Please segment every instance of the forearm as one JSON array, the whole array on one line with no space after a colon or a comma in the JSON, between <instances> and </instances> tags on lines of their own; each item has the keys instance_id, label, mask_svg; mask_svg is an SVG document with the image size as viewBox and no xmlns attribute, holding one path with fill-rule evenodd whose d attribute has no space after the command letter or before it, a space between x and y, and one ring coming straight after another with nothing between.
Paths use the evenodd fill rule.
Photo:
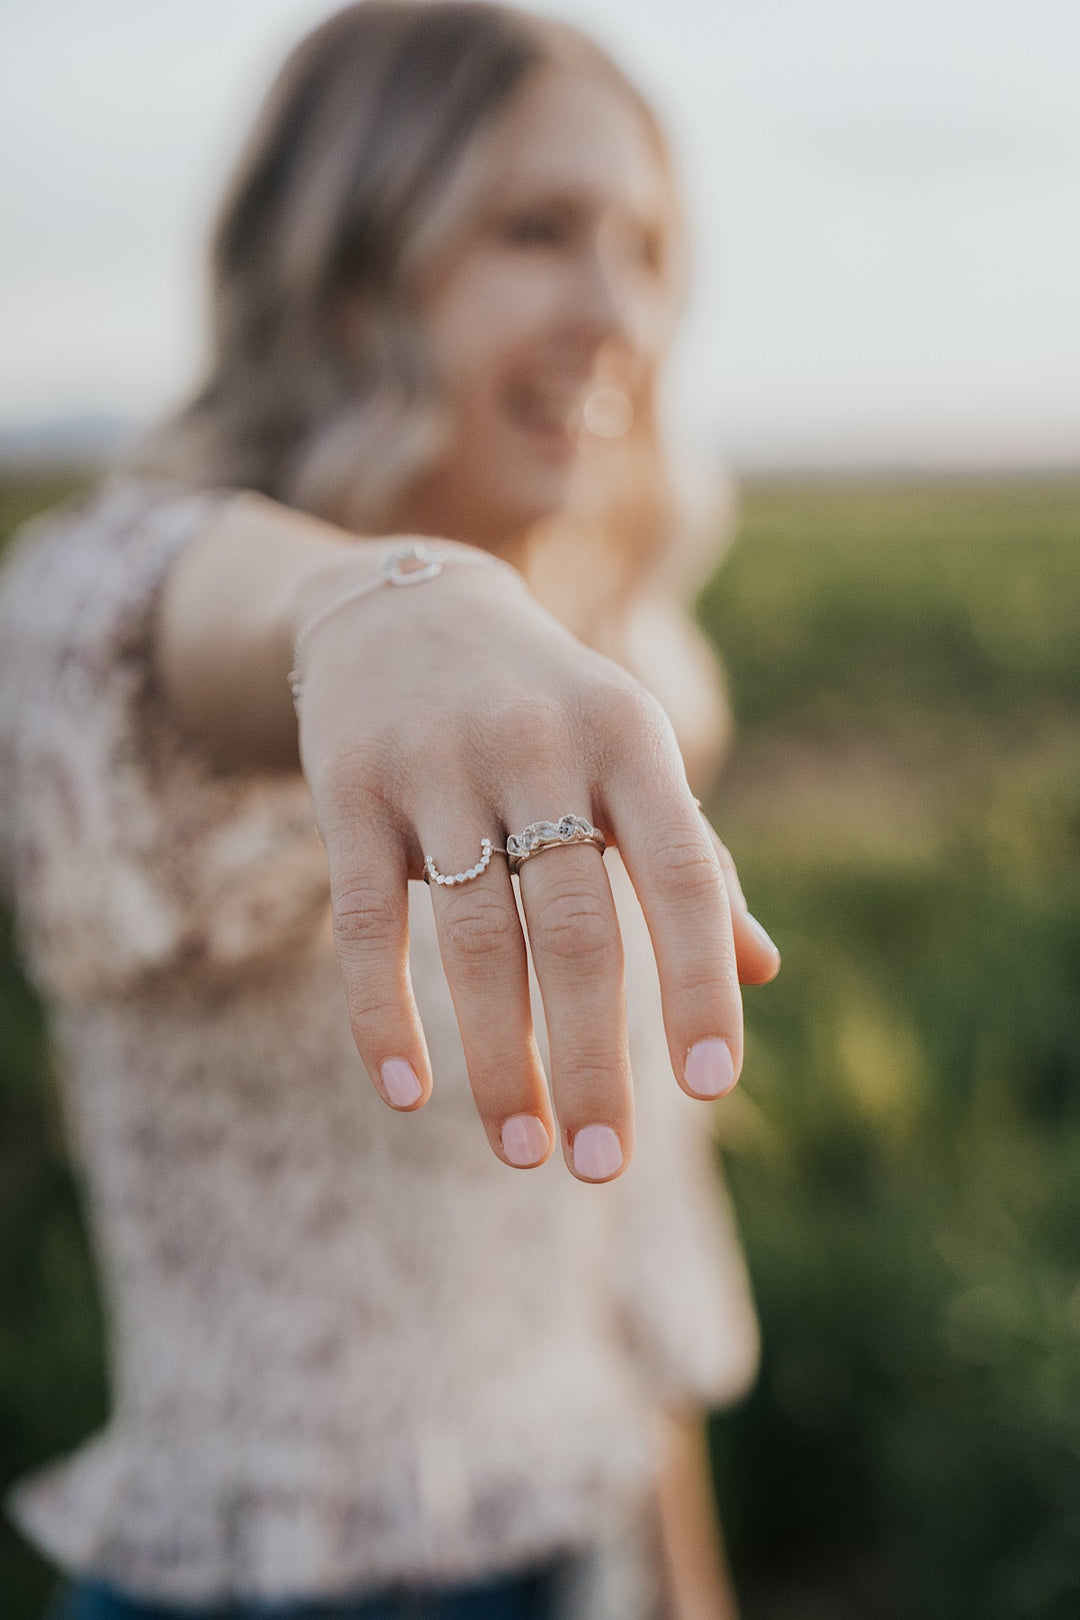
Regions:
<instances>
[{"instance_id":1,"label":"forearm","mask_svg":"<svg viewBox=\"0 0 1080 1620\"><path fill-rule=\"evenodd\" d=\"M657 1484L657 1504L664 1575L664 1620L737 1620L737 1603L726 1560L718 1519L708 1452L705 1412L689 1410L661 1415L661 1468Z\"/></svg>"},{"instance_id":2,"label":"forearm","mask_svg":"<svg viewBox=\"0 0 1080 1620\"><path fill-rule=\"evenodd\" d=\"M277 768L298 768L297 725L287 680L296 631L306 616L337 592L375 573L386 541L360 539L310 517L255 495L243 494L224 504L213 520L182 549L166 579L155 628L154 659L163 691L187 727L213 755L225 761Z\"/></svg>"}]
</instances>

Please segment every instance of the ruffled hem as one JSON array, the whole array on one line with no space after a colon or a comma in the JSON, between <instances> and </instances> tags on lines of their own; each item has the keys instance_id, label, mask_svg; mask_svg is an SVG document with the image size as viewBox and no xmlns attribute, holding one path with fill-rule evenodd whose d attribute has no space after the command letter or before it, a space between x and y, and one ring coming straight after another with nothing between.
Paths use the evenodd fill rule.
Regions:
<instances>
[{"instance_id":1,"label":"ruffled hem","mask_svg":"<svg viewBox=\"0 0 1080 1620\"><path fill-rule=\"evenodd\" d=\"M585 1551L617 1538L645 1508L655 1476L654 1430L647 1424L604 1439L562 1477L538 1479L477 1468L469 1473L467 1509L438 1498L438 1458L432 1459L419 1495L404 1481L391 1485L385 1473L378 1494L355 1495L280 1480L205 1486L188 1477L182 1485L164 1457L149 1458L118 1436L103 1435L74 1454L25 1476L10 1488L3 1502L9 1518L38 1549L67 1573L94 1577L146 1601L210 1602L357 1595L400 1584L455 1584L511 1572L563 1552Z\"/></svg>"}]
</instances>

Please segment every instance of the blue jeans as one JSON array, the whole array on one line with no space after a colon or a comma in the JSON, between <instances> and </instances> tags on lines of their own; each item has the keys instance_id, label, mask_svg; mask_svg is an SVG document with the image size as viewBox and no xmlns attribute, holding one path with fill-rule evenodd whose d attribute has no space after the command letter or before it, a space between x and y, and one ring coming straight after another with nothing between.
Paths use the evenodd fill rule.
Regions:
<instances>
[{"instance_id":1,"label":"blue jeans","mask_svg":"<svg viewBox=\"0 0 1080 1620\"><path fill-rule=\"evenodd\" d=\"M54 1598L44 1620L550 1620L558 1578L568 1559L559 1557L527 1571L463 1586L420 1589L391 1588L355 1597L275 1600L251 1599L192 1605L162 1604L137 1598L96 1580L77 1577L66 1584Z\"/></svg>"}]
</instances>

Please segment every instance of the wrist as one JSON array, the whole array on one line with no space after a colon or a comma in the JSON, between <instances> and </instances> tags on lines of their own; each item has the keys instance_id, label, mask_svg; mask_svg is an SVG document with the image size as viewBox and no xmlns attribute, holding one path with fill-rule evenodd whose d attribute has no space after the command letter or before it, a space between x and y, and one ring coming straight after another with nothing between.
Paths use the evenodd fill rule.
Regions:
<instances>
[{"instance_id":1,"label":"wrist","mask_svg":"<svg viewBox=\"0 0 1080 1620\"><path fill-rule=\"evenodd\" d=\"M292 669L298 636L305 624L328 603L345 591L377 576L385 544L381 539L356 539L336 545L327 545L304 560L289 578L281 581L274 606L275 638L284 669Z\"/></svg>"},{"instance_id":2,"label":"wrist","mask_svg":"<svg viewBox=\"0 0 1080 1620\"><path fill-rule=\"evenodd\" d=\"M508 575L524 586L524 578L513 565L481 548L450 541L433 542L419 537L386 537L377 541L357 542L365 548L359 559L329 558L320 562L285 595L281 619L283 632L291 647L289 681L294 703L298 704L309 645L325 624L376 592L386 593L434 582L446 571L456 574L460 571Z\"/></svg>"}]
</instances>

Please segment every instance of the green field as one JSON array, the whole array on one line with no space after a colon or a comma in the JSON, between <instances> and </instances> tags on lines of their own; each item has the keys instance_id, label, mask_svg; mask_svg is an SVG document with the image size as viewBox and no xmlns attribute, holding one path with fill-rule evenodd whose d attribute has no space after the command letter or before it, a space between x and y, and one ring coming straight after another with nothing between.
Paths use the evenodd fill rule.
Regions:
<instances>
[{"instance_id":1,"label":"green field","mask_svg":"<svg viewBox=\"0 0 1080 1620\"><path fill-rule=\"evenodd\" d=\"M762 1380L747 1403L711 1421L718 1492L747 1620L1076 1620L1080 1592L1080 480L751 485L735 541L699 602L700 620L724 654L738 726L736 743L708 807L737 859L751 906L781 946L785 967L773 985L747 990L748 1044L743 1083L716 1114L758 1298L766 1347ZM9 960L0 972L0 1417L5 1478L82 1438L106 1413L100 1315L33 1001ZM35 1618L51 1577L5 1526L0 1532L0 1585L11 1620ZM63 484L0 483L0 527L60 495Z\"/></svg>"}]
</instances>

